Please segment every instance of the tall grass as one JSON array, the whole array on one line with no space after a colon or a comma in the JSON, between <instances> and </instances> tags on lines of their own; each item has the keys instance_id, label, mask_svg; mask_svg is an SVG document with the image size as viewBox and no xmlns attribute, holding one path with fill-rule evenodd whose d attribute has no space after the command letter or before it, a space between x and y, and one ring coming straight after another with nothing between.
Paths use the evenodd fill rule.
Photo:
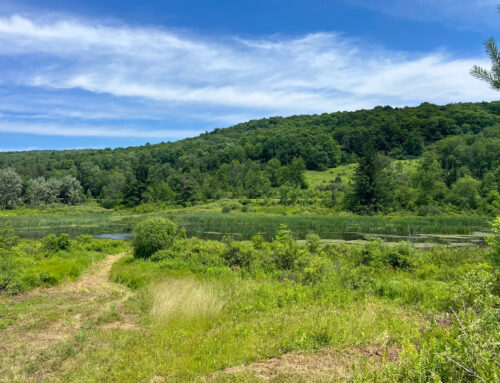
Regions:
<instances>
[{"instance_id":1,"label":"tall grass","mask_svg":"<svg viewBox=\"0 0 500 383\"><path fill-rule=\"evenodd\" d=\"M33 215L0 217L0 226L11 226L19 236L27 238L40 238L50 234L68 233L72 236L83 234L128 233L137 222L149 216L161 216L171 218L181 227L185 228L189 236L194 236L207 239L219 239L226 233L238 239L249 239L259 232L268 240L275 236L280 224L285 224L293 231L296 238L303 239L310 233L315 233L325 239L357 239L359 234L380 234L406 236L417 234L453 234L468 235L478 231L488 230L489 217L393 217L341 216L299 215L287 216L283 215L229 214L180 214L158 213L138 214L118 213L60 215Z\"/></svg>"},{"instance_id":2,"label":"tall grass","mask_svg":"<svg viewBox=\"0 0 500 383\"><path fill-rule=\"evenodd\" d=\"M201 282L189 277L178 279L168 279L159 284L149 287L149 295L151 302L151 316L155 324L163 324L172 319L176 319L191 320L199 318L214 318L222 309L224 305L224 301L221 295L212 284Z\"/></svg>"}]
</instances>

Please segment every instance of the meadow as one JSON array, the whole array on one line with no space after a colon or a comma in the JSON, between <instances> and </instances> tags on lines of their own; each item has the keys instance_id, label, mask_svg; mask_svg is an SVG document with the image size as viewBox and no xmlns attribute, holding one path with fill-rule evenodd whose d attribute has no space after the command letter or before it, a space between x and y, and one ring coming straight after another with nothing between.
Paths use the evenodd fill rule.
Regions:
<instances>
[{"instance_id":1,"label":"meadow","mask_svg":"<svg viewBox=\"0 0 500 383\"><path fill-rule=\"evenodd\" d=\"M159 251L137 257L131 253L96 263L75 284L68 282L29 295L0 295L0 334L4 340L0 369L2 381L121 382L149 381L156 382L188 381L211 382L327 382L342 381L419 382L498 381L499 322L498 243L493 240L491 248L473 246L455 249L437 245L429 249L417 249L404 242L392 247L379 240L356 244L324 244L316 234L299 243L287 227L281 226L270 242L258 234L249 241L239 241L227 236L220 242L187 237L181 228ZM40 246L55 239L39 241L27 241ZM81 240L70 241L72 248L79 248ZM116 251L123 251L124 242L117 242Z\"/></svg>"}]
</instances>

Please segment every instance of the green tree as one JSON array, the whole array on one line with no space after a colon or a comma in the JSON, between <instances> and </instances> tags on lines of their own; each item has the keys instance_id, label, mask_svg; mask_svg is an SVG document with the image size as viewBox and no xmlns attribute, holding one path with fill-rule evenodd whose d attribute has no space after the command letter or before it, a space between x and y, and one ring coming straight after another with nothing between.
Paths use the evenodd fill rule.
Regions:
<instances>
[{"instance_id":1,"label":"green tree","mask_svg":"<svg viewBox=\"0 0 500 383\"><path fill-rule=\"evenodd\" d=\"M450 194L450 200L457 206L461 208L470 209L474 209L478 207L480 199L479 193L480 185L480 181L475 179L470 176L465 176L457 181L452 187Z\"/></svg>"},{"instance_id":2,"label":"green tree","mask_svg":"<svg viewBox=\"0 0 500 383\"><path fill-rule=\"evenodd\" d=\"M126 179L125 175L121 172L116 170L111 172L107 178L107 182L103 189L102 194L103 199L109 201L113 205L117 205L121 199L122 199L126 184Z\"/></svg>"},{"instance_id":3,"label":"green tree","mask_svg":"<svg viewBox=\"0 0 500 383\"><path fill-rule=\"evenodd\" d=\"M299 187L303 189L307 188L307 184L305 180L305 174L306 166L304 160L300 157L294 158L291 162L289 166L283 168L282 177L282 183L288 182L295 187Z\"/></svg>"},{"instance_id":4,"label":"green tree","mask_svg":"<svg viewBox=\"0 0 500 383\"><path fill-rule=\"evenodd\" d=\"M268 161L265 168L272 187L279 187L280 185L280 173L281 165L280 161L276 158L273 158L269 161Z\"/></svg>"},{"instance_id":5,"label":"green tree","mask_svg":"<svg viewBox=\"0 0 500 383\"><path fill-rule=\"evenodd\" d=\"M162 181L149 186L143 194L143 199L148 202L152 202L156 205L159 202L174 202L176 198L176 193L169 187L168 183Z\"/></svg>"},{"instance_id":6,"label":"green tree","mask_svg":"<svg viewBox=\"0 0 500 383\"><path fill-rule=\"evenodd\" d=\"M53 178L47 180L42 177L38 177L29 181L28 186L26 190L26 198L29 203L33 206L37 206L41 204L49 204L57 202L60 194L61 184L60 180Z\"/></svg>"},{"instance_id":7,"label":"green tree","mask_svg":"<svg viewBox=\"0 0 500 383\"><path fill-rule=\"evenodd\" d=\"M22 190L22 184L20 176L11 168L7 168L3 169L0 169L0 205L3 209L8 208L15 208L19 200L20 195Z\"/></svg>"},{"instance_id":8,"label":"green tree","mask_svg":"<svg viewBox=\"0 0 500 383\"><path fill-rule=\"evenodd\" d=\"M486 52L490 58L492 67L490 71L481 67L476 65L472 67L471 73L473 76L479 79L488 83L493 89L500 90L500 53L497 45L493 37L484 42ZM498 8L500 11L500 6Z\"/></svg>"},{"instance_id":9,"label":"green tree","mask_svg":"<svg viewBox=\"0 0 500 383\"><path fill-rule=\"evenodd\" d=\"M76 203L80 202L83 196L83 189L79 181L75 178L73 176L67 175L60 180L60 195L61 201L69 205L72 205Z\"/></svg>"},{"instance_id":10,"label":"green tree","mask_svg":"<svg viewBox=\"0 0 500 383\"><path fill-rule=\"evenodd\" d=\"M437 155L433 150L425 153L419 161L414 178L415 185L418 191L417 204L421 206L431 205L445 197L446 190L446 186L443 181L443 171L437 159Z\"/></svg>"},{"instance_id":11,"label":"green tree","mask_svg":"<svg viewBox=\"0 0 500 383\"><path fill-rule=\"evenodd\" d=\"M392 203L394 199L393 184L389 169L390 162L388 158L378 153L371 146L365 149L364 155L360 160L354 176L354 181L353 190L350 196L350 201L349 206L352 211L365 214L369 214L379 212L387 209Z\"/></svg>"}]
</instances>

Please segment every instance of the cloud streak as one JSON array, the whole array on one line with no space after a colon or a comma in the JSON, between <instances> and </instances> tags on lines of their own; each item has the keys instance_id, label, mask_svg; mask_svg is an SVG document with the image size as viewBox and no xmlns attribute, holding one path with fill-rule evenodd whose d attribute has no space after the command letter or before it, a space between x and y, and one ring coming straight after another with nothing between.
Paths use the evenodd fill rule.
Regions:
<instances>
[{"instance_id":1,"label":"cloud streak","mask_svg":"<svg viewBox=\"0 0 500 383\"><path fill-rule=\"evenodd\" d=\"M183 130L182 132L172 129L145 130L141 128L108 126L91 126L79 125L75 126L59 125L48 123L39 123L5 122L0 122L0 133L7 133L28 134L50 136L79 137L106 137L111 138L115 137L146 138L153 138L166 140L177 139L187 137L194 137L204 132L200 130Z\"/></svg>"},{"instance_id":2,"label":"cloud streak","mask_svg":"<svg viewBox=\"0 0 500 383\"><path fill-rule=\"evenodd\" d=\"M422 22L434 22L445 23L450 27L458 29L469 28L480 30L484 30L485 26L498 27L498 14L496 10L498 4L498 0L414 0L410 1L406 0L373 0L369 1L361 0L342 0L346 3L391 15L395 17L407 19Z\"/></svg>"},{"instance_id":3,"label":"cloud streak","mask_svg":"<svg viewBox=\"0 0 500 383\"><path fill-rule=\"evenodd\" d=\"M424 101L439 103L492 100L498 95L467 74L473 64L488 64L480 58L455 58L443 52L432 52L416 56L408 53L376 49L334 33L317 33L295 38L277 37L255 40L230 37L208 38L157 28L134 28L123 25L109 25L90 23L75 19L40 20L14 15L0 18L0 81L6 87L50 94L49 99L66 100L37 106L48 109L37 113L60 118L54 123L28 125L19 122L16 126L25 133L52 135L112 137L181 137L191 135L194 131L133 130L112 127L64 125L64 117L92 120L94 115L118 120L133 119L178 119L181 115L199 116L198 120L206 118L211 121L230 122L238 115L255 116L317 113L373 107L380 104L397 106L414 105ZM0 94L0 111L8 112L8 95ZM0 132L14 131L13 123L0 124ZM16 112L23 113L23 104L19 101L15 106ZM87 102L79 108L79 99ZM81 99L80 91L87 95Z\"/></svg>"}]
</instances>

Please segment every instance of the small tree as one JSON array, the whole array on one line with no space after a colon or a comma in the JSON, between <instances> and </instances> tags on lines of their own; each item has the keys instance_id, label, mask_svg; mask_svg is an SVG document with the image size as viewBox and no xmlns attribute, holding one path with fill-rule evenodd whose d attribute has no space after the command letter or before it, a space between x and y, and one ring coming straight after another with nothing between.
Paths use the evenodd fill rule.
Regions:
<instances>
[{"instance_id":1,"label":"small tree","mask_svg":"<svg viewBox=\"0 0 500 383\"><path fill-rule=\"evenodd\" d=\"M157 217L152 217L138 223L133 230L133 244L135 247L134 256L140 258L148 258L158 251L164 249L169 248L172 244L175 238L177 227L175 223L168 219Z\"/></svg>"}]
</instances>

